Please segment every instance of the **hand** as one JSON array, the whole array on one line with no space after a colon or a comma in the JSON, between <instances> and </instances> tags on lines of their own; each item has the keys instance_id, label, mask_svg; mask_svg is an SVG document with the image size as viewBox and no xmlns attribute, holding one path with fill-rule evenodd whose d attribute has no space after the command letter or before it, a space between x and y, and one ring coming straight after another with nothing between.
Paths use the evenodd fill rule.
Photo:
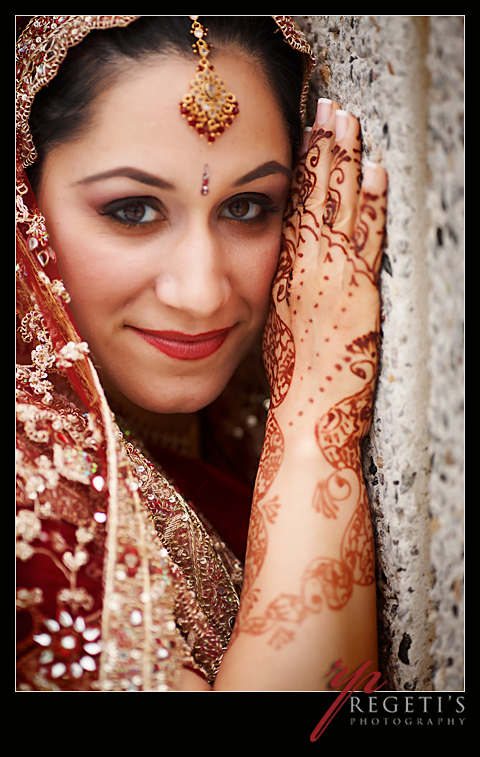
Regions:
<instances>
[{"instance_id":1,"label":"hand","mask_svg":"<svg viewBox=\"0 0 480 757\"><path fill-rule=\"evenodd\" d=\"M358 442L368 429L378 360L379 340L379 296L377 286L385 227L387 179L383 168L369 163L361 185L361 154L360 131L357 119L339 110L339 105L332 103L330 116L313 127L307 154L303 155L295 175L284 227L280 260L273 288L271 309L264 337L264 358L271 388L271 406L284 432L297 430L304 437L314 421L316 439L325 454L324 435L348 417L354 425L348 432L344 427L341 434L350 436L350 443ZM337 450L330 449L329 455L342 455L337 443Z\"/></svg>"}]
</instances>

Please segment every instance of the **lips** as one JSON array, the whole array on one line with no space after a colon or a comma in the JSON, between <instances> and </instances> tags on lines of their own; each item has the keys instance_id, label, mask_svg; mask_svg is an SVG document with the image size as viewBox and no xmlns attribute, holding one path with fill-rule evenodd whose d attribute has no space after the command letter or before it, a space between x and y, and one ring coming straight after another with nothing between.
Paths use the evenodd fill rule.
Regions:
<instances>
[{"instance_id":1,"label":"lips","mask_svg":"<svg viewBox=\"0 0 480 757\"><path fill-rule=\"evenodd\" d=\"M133 328L144 340L164 354L170 357L182 360L196 360L203 359L213 354L221 347L231 331L233 327L199 334L191 335L173 331L158 331L146 330Z\"/></svg>"}]
</instances>

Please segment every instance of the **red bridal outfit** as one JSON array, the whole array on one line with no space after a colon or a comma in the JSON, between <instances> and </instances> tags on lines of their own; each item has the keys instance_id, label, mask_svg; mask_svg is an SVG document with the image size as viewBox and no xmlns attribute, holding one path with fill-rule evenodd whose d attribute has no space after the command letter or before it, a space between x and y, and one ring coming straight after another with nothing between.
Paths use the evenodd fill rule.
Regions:
<instances>
[{"instance_id":1,"label":"red bridal outfit","mask_svg":"<svg viewBox=\"0 0 480 757\"><path fill-rule=\"evenodd\" d=\"M244 515L244 527L236 546L237 555L244 550L250 490L211 466L165 450L161 468L141 444L119 427L104 394L86 344L78 333L68 308L69 296L59 278L44 223L23 169L36 157L28 126L30 106L36 92L54 76L68 49L94 28L129 25L135 16L36 16L26 28L18 44L17 125L18 143L16 198L17 232L17 509L18 691L176 691L183 666L197 670L213 684L239 608L242 565L223 540L236 510ZM222 539L200 512L215 520L219 516Z\"/></svg>"}]
</instances>

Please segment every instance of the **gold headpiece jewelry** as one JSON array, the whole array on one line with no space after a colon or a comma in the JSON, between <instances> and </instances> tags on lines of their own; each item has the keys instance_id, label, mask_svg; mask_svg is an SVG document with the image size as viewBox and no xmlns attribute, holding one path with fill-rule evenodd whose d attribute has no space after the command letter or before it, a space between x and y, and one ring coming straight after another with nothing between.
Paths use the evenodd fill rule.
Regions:
<instances>
[{"instance_id":1,"label":"gold headpiece jewelry","mask_svg":"<svg viewBox=\"0 0 480 757\"><path fill-rule=\"evenodd\" d=\"M201 60L196 70L196 74L190 85L190 92L184 95L179 106L182 117L186 118L190 128L194 128L201 137L206 137L209 144L213 143L233 122L239 113L239 106L234 95L226 90L224 83L218 76L208 58L211 46L204 39L208 31L198 20L198 16L190 16L193 22L191 32L197 40L192 46L195 53L199 54Z\"/></svg>"}]
</instances>

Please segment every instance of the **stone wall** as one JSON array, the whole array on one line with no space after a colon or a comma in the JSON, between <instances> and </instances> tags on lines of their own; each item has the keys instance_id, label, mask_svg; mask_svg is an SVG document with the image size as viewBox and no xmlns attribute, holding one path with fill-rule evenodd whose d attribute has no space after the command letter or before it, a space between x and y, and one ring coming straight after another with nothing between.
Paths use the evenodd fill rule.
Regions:
<instances>
[{"instance_id":1,"label":"stone wall","mask_svg":"<svg viewBox=\"0 0 480 757\"><path fill-rule=\"evenodd\" d=\"M463 688L463 202L463 16L301 16L296 18L318 55L318 67L313 81L312 114L317 96L329 96L360 120L366 158L383 163L389 174L388 236L381 279L383 346L374 420L364 450L364 469L370 496L377 545L380 663L391 690L455 691Z\"/></svg>"}]
</instances>

